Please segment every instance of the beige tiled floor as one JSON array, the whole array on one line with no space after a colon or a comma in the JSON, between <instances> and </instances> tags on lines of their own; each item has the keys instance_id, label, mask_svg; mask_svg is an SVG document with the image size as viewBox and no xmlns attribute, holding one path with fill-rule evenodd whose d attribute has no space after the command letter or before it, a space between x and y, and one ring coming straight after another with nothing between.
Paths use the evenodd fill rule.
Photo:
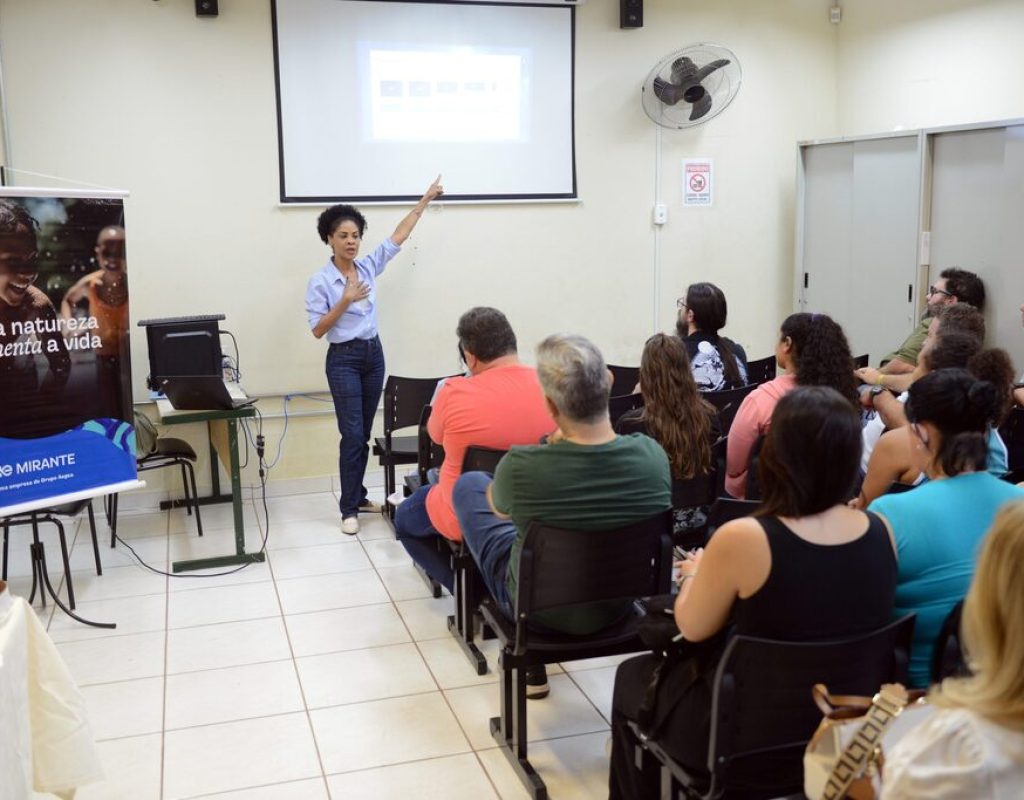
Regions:
<instances>
[{"instance_id":1,"label":"beige tiled floor","mask_svg":"<svg viewBox=\"0 0 1024 800\"><path fill-rule=\"evenodd\" d=\"M142 569L122 544L112 551L100 531L104 576L94 575L87 522L71 523L72 565L80 614L119 625L113 632L83 627L49 608L39 611L86 697L108 778L77 795L82 800L168 800L197 797L242 800L415 797L419 800L518 800L527 796L488 732L488 719L499 711L495 642L482 643L492 671L477 677L445 626L452 598L433 599L384 519L364 516L358 537L341 535L334 495L327 493L270 498L269 563L215 578L165 577ZM529 704L530 755L555 800L606 797L608 720L616 658L551 667L551 697ZM121 514L120 531L140 555L160 570L176 559L231 552L233 541L227 509L212 506L204 511L204 538L195 537L193 520L178 512ZM12 591L24 593L30 584L27 551L14 536L11 553ZM249 548L259 548L256 507L246 507ZM51 575L60 574L57 544L46 539Z\"/></svg>"}]
</instances>

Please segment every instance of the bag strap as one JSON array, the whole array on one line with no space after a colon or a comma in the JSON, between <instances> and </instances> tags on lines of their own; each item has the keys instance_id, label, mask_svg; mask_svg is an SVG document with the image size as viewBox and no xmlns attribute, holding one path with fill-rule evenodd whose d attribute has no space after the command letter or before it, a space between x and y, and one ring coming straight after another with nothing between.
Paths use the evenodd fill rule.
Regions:
<instances>
[{"instance_id":1,"label":"bag strap","mask_svg":"<svg viewBox=\"0 0 1024 800\"><path fill-rule=\"evenodd\" d=\"M902 711L910 701L910 695L901 684L884 684L873 698L865 715L865 720L836 762L826 783L821 800L841 800L854 780L861 776L868 764L876 758L885 731L891 723Z\"/></svg>"},{"instance_id":2,"label":"bag strap","mask_svg":"<svg viewBox=\"0 0 1024 800\"><path fill-rule=\"evenodd\" d=\"M812 696L815 703L825 716L830 717L837 711L859 710L863 714L872 704L872 697L853 695L834 695L829 693L826 685L818 683L812 687Z\"/></svg>"}]
</instances>

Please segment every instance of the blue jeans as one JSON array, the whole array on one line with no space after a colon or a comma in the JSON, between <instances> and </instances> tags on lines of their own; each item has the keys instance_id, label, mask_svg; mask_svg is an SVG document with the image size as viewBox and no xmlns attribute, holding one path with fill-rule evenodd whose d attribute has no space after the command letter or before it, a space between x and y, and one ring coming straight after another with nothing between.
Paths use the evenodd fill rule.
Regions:
<instances>
[{"instance_id":1,"label":"blue jeans","mask_svg":"<svg viewBox=\"0 0 1024 800\"><path fill-rule=\"evenodd\" d=\"M445 539L432 525L426 509L426 497L432 486L428 485L421 487L398 506L395 515L395 535L415 562L422 567L428 575L443 585L450 593L454 594L454 576L451 566L448 546Z\"/></svg>"},{"instance_id":2,"label":"blue jeans","mask_svg":"<svg viewBox=\"0 0 1024 800\"><path fill-rule=\"evenodd\" d=\"M366 340L357 339L329 345L326 362L326 373L334 404L341 441L339 447L339 470L341 486L340 512L343 518L357 515L359 506L367 500L367 491L363 483L369 452L368 444L377 407L381 396L385 372L384 357L379 337Z\"/></svg>"},{"instance_id":3,"label":"blue jeans","mask_svg":"<svg viewBox=\"0 0 1024 800\"><path fill-rule=\"evenodd\" d=\"M506 577L511 551L517 535L517 529L512 521L498 518L491 508L486 496L486 490L492 479L489 474L482 472L469 472L463 474L456 483L453 492L453 504L463 535L464 540L479 568L485 584L503 612L510 618L514 617L513 606L506 587Z\"/></svg>"}]
</instances>

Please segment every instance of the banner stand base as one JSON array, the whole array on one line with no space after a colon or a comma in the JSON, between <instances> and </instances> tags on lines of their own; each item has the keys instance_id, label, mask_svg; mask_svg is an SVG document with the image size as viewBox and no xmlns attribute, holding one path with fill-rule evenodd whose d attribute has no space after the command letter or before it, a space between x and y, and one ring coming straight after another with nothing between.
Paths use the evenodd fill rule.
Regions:
<instances>
[{"instance_id":1,"label":"banner stand base","mask_svg":"<svg viewBox=\"0 0 1024 800\"><path fill-rule=\"evenodd\" d=\"M28 604L32 604L38 587L41 604L44 608L46 604L46 594L50 595L54 602L65 614L79 622L94 627L106 629L116 629L116 623L103 623L91 621L79 616L62 603L58 595L51 584L46 566L44 546L38 539L37 529L35 520L33 520L33 533L36 539L30 546L33 582Z\"/></svg>"}]
</instances>

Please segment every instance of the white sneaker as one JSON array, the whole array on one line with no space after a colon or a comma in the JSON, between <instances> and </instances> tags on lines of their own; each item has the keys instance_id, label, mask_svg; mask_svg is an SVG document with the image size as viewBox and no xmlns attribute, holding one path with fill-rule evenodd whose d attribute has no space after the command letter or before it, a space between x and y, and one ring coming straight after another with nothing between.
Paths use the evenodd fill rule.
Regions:
<instances>
[{"instance_id":1,"label":"white sneaker","mask_svg":"<svg viewBox=\"0 0 1024 800\"><path fill-rule=\"evenodd\" d=\"M341 529L344 534L353 535L357 534L360 529L358 518L357 516L350 516L352 517L343 518L341 525Z\"/></svg>"}]
</instances>

